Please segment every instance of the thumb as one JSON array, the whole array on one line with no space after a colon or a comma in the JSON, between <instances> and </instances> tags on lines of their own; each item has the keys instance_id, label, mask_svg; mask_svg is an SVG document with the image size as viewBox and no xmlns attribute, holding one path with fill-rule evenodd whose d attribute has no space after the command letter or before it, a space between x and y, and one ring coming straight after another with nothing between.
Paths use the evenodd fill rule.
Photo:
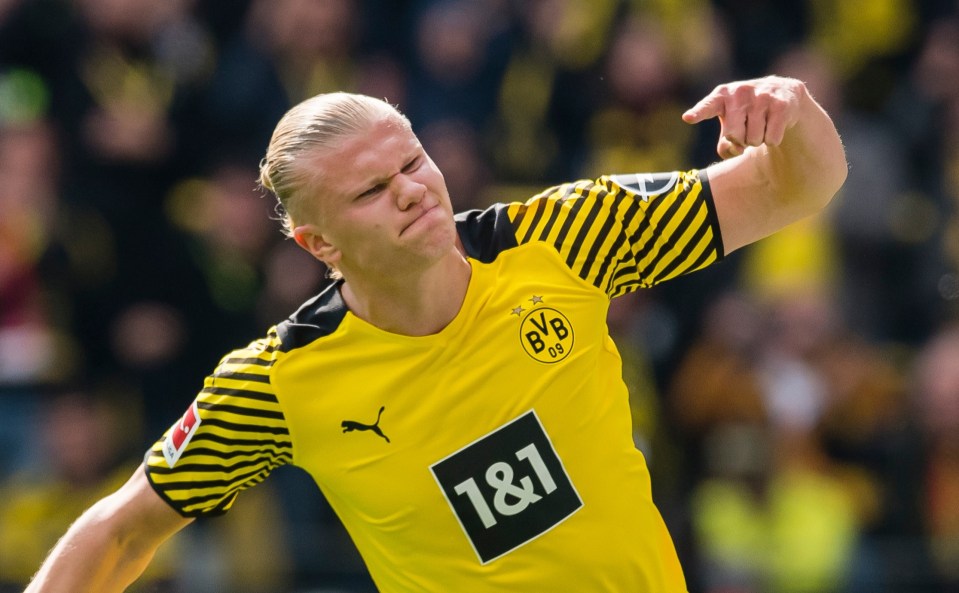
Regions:
<instances>
[{"instance_id":1,"label":"thumb","mask_svg":"<svg viewBox=\"0 0 959 593\"><path fill-rule=\"evenodd\" d=\"M692 124L696 124L714 117L723 115L723 104L722 97L715 94L711 94L702 99L695 105L689 109L682 115L682 119L687 123Z\"/></svg>"}]
</instances>

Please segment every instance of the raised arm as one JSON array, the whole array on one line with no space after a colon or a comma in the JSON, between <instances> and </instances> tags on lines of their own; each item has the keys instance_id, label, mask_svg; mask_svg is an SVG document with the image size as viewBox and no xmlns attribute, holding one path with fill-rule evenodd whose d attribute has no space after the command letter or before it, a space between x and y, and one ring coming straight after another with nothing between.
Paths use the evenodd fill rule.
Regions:
<instances>
[{"instance_id":1,"label":"raised arm","mask_svg":"<svg viewBox=\"0 0 959 593\"><path fill-rule=\"evenodd\" d=\"M764 78L730 83L719 86L682 116L687 123L697 123L715 117L719 118L721 129L717 152L724 160L707 168L726 253L767 236L789 224L814 213L829 203L846 178L847 164L838 132L829 116L812 97L802 82L793 79L772 76Z\"/></svg>"},{"instance_id":2,"label":"raised arm","mask_svg":"<svg viewBox=\"0 0 959 593\"><path fill-rule=\"evenodd\" d=\"M75 522L54 548L24 593L94 593L108 593L122 591L141 575L160 544L192 521L181 516L166 504L150 486L141 467L119 490L96 503Z\"/></svg>"}]
</instances>

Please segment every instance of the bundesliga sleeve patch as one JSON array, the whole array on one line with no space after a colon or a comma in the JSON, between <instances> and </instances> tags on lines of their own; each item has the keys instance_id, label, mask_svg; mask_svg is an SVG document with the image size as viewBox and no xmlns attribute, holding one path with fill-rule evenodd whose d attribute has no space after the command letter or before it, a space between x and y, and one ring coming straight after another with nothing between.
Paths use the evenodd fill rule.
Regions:
<instances>
[{"instance_id":1,"label":"bundesliga sleeve patch","mask_svg":"<svg viewBox=\"0 0 959 593\"><path fill-rule=\"evenodd\" d=\"M486 564L543 535L564 521L584 505L535 412L531 411L498 428L430 467L445 497L481 563Z\"/></svg>"},{"instance_id":2,"label":"bundesliga sleeve patch","mask_svg":"<svg viewBox=\"0 0 959 593\"><path fill-rule=\"evenodd\" d=\"M194 401L177 424L173 426L169 434L162 445L162 451L165 459L169 467L173 468L186 448L201 423L201 419L198 410L197 403Z\"/></svg>"},{"instance_id":3,"label":"bundesliga sleeve patch","mask_svg":"<svg viewBox=\"0 0 959 593\"><path fill-rule=\"evenodd\" d=\"M648 173L617 175L611 175L610 179L615 183L638 196L643 202L648 202L650 198L654 198L672 191L679 180L679 172L672 172L668 173Z\"/></svg>"}]
</instances>

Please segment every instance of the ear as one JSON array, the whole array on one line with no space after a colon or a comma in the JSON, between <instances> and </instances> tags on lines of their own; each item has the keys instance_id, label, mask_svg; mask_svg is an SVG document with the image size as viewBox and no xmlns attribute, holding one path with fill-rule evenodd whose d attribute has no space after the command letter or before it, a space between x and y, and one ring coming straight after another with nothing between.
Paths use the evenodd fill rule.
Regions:
<instances>
[{"instance_id":1,"label":"ear","mask_svg":"<svg viewBox=\"0 0 959 593\"><path fill-rule=\"evenodd\" d=\"M323 262L329 267L335 267L341 256L339 249L327 241L314 224L305 224L293 228L293 239L298 245L319 260Z\"/></svg>"}]
</instances>

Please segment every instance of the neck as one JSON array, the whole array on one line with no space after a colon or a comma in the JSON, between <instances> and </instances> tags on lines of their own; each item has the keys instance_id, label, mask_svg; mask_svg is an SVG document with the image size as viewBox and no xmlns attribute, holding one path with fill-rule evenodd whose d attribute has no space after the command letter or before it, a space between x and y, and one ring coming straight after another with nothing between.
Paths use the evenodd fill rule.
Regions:
<instances>
[{"instance_id":1,"label":"neck","mask_svg":"<svg viewBox=\"0 0 959 593\"><path fill-rule=\"evenodd\" d=\"M471 267L465 258L457 251L425 270L395 278L347 278L342 288L343 298L352 313L375 326L393 333L412 336L423 336L437 333L447 326L459 312L465 298L471 274Z\"/></svg>"}]
</instances>

